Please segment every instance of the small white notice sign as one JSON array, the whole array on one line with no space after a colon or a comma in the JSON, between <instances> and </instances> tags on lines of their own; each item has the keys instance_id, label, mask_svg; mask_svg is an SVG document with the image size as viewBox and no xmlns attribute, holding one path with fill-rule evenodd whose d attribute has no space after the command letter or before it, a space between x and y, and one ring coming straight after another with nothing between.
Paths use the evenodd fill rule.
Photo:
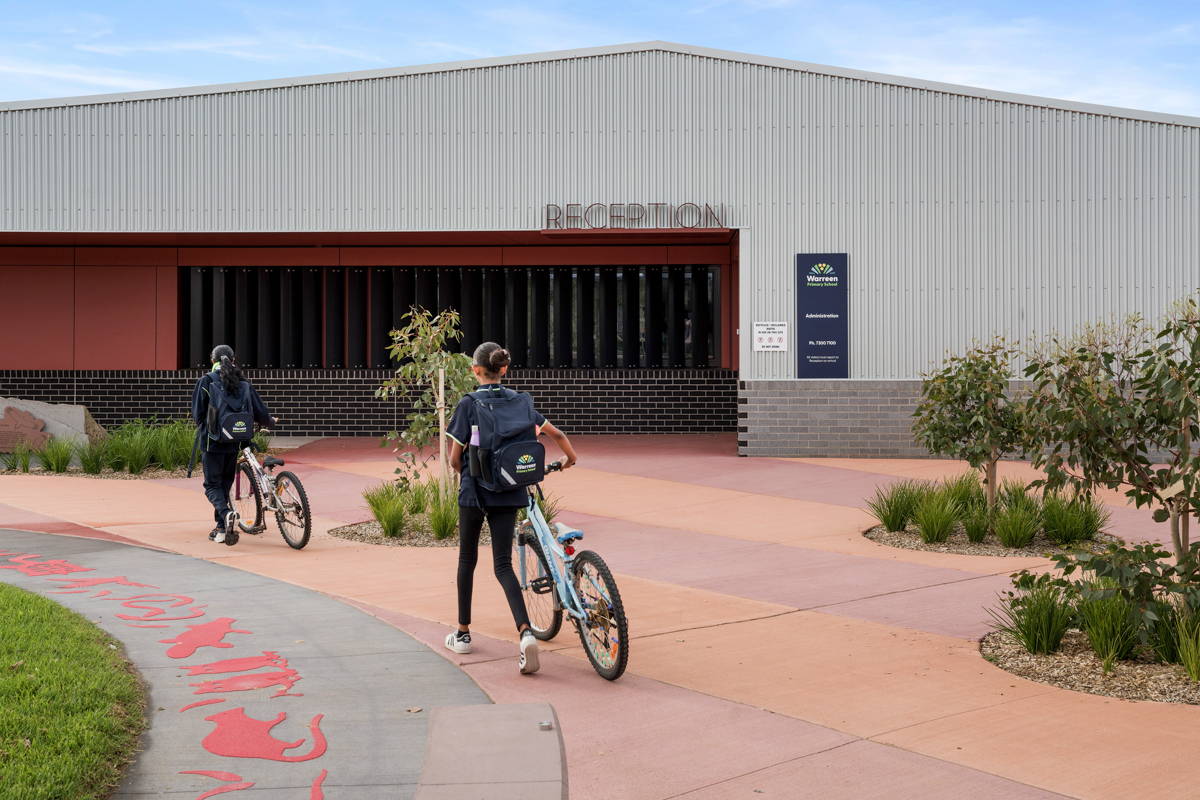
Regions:
<instances>
[{"instance_id":1,"label":"small white notice sign","mask_svg":"<svg viewBox=\"0 0 1200 800\"><path fill-rule=\"evenodd\" d=\"M787 343L788 339L787 322L762 322L754 321L753 326L753 351L784 351L788 349Z\"/></svg>"}]
</instances>

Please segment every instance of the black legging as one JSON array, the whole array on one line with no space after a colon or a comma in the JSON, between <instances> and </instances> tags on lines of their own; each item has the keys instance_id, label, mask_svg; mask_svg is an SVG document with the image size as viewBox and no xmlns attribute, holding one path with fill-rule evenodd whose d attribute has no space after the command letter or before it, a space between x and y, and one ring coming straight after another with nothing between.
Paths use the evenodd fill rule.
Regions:
<instances>
[{"instance_id":1,"label":"black legging","mask_svg":"<svg viewBox=\"0 0 1200 800\"><path fill-rule=\"evenodd\" d=\"M528 624L528 615L518 581L512 567L512 548L518 508L496 508L487 510L486 515L491 534L494 566L494 572L504 591L517 628ZM485 512L477 507L459 506L460 549L457 582L460 625L468 626L471 621L471 610L473 587L473 575L478 559L478 544Z\"/></svg>"}]
</instances>

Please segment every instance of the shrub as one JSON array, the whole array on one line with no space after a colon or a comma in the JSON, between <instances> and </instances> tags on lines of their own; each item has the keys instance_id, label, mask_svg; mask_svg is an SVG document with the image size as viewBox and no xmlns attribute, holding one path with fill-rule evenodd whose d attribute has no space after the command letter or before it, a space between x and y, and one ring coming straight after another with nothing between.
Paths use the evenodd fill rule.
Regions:
<instances>
[{"instance_id":1,"label":"shrub","mask_svg":"<svg viewBox=\"0 0 1200 800\"><path fill-rule=\"evenodd\" d=\"M964 517L963 522L968 541L972 543L979 543L983 542L991 526L991 517L985 503L970 508L970 513Z\"/></svg>"},{"instance_id":2,"label":"shrub","mask_svg":"<svg viewBox=\"0 0 1200 800\"><path fill-rule=\"evenodd\" d=\"M987 609L997 630L1007 633L1021 643L1032 654L1047 654L1057 651L1066 632L1071 626L1074 614L1061 589L1052 583L1046 575L1041 580L1019 593L1007 592L1007 597L1001 596L1000 610Z\"/></svg>"},{"instance_id":3,"label":"shrub","mask_svg":"<svg viewBox=\"0 0 1200 800\"><path fill-rule=\"evenodd\" d=\"M432 488L429 492L429 524L436 539L442 540L453 536L456 530L459 516L458 495L458 482L456 478L449 483L447 489L443 494L439 483L433 483Z\"/></svg>"},{"instance_id":4,"label":"shrub","mask_svg":"<svg viewBox=\"0 0 1200 800\"><path fill-rule=\"evenodd\" d=\"M1139 642L1139 623L1133 615L1131 604L1122 597L1114 595L1094 597L1081 602L1078 609L1084 631L1087 635L1092 650L1101 661L1105 673L1111 671L1114 661L1128 659Z\"/></svg>"},{"instance_id":5,"label":"shrub","mask_svg":"<svg viewBox=\"0 0 1200 800\"><path fill-rule=\"evenodd\" d=\"M1175 637L1177 644L1178 660L1191 680L1200 682L1200 612L1183 606L1175 618Z\"/></svg>"},{"instance_id":6,"label":"shrub","mask_svg":"<svg viewBox=\"0 0 1200 800\"><path fill-rule=\"evenodd\" d=\"M107 463L109 458L108 449L108 439L99 439L95 442L89 441L79 447L78 452L80 465L86 474L100 474Z\"/></svg>"},{"instance_id":7,"label":"shrub","mask_svg":"<svg viewBox=\"0 0 1200 800\"><path fill-rule=\"evenodd\" d=\"M56 436L51 438L42 449L34 452L35 457L41 467L49 472L62 473L66 472L77 450L78 446L75 437L65 438Z\"/></svg>"},{"instance_id":8,"label":"shrub","mask_svg":"<svg viewBox=\"0 0 1200 800\"><path fill-rule=\"evenodd\" d=\"M371 487L363 492L363 497L377 522L382 526L384 536L393 537L401 536L403 532L405 513L404 494L400 486L394 482L384 482L376 486Z\"/></svg>"},{"instance_id":9,"label":"shrub","mask_svg":"<svg viewBox=\"0 0 1200 800\"><path fill-rule=\"evenodd\" d=\"M945 542L959 518L961 510L957 503L944 491L934 491L927 494L921 501L914 514L914 520L919 525L921 540L927 544Z\"/></svg>"},{"instance_id":10,"label":"shrub","mask_svg":"<svg viewBox=\"0 0 1200 800\"><path fill-rule=\"evenodd\" d=\"M1010 548L1022 548L1029 544L1037 534L1040 526L1040 519L1035 506L1023 503L1019 503L1002 509L995 520L995 533L1001 544Z\"/></svg>"},{"instance_id":11,"label":"shrub","mask_svg":"<svg viewBox=\"0 0 1200 800\"><path fill-rule=\"evenodd\" d=\"M903 531L911 520L918 504L930 490L930 483L907 479L901 480L884 487L877 487L874 497L866 501L871 512L889 532Z\"/></svg>"},{"instance_id":12,"label":"shrub","mask_svg":"<svg viewBox=\"0 0 1200 800\"><path fill-rule=\"evenodd\" d=\"M1046 537L1057 544L1064 546L1070 546L1087 538L1087 527L1088 521L1083 503L1079 497L1068 499L1058 492L1047 492L1044 496L1042 506L1043 526Z\"/></svg>"}]
</instances>

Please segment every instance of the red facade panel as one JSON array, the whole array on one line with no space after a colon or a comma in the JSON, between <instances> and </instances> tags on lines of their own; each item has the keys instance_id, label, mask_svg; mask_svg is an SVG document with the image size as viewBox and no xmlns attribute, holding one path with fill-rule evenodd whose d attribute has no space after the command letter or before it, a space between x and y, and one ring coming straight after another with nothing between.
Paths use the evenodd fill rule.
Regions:
<instances>
[{"instance_id":1,"label":"red facade panel","mask_svg":"<svg viewBox=\"0 0 1200 800\"><path fill-rule=\"evenodd\" d=\"M667 246L547 246L543 247L504 247L504 264L510 266L610 265L667 264Z\"/></svg>"},{"instance_id":2,"label":"red facade panel","mask_svg":"<svg viewBox=\"0 0 1200 800\"><path fill-rule=\"evenodd\" d=\"M69 370L73 368L73 278L74 266L40 265L32 266L4 265L0 269L0 369L26 370L30 369Z\"/></svg>"},{"instance_id":3,"label":"red facade panel","mask_svg":"<svg viewBox=\"0 0 1200 800\"><path fill-rule=\"evenodd\" d=\"M179 311L178 268L173 266L161 266L156 268L156 325L155 348L155 369L164 370L174 370L179 368Z\"/></svg>"},{"instance_id":4,"label":"red facade panel","mask_svg":"<svg viewBox=\"0 0 1200 800\"><path fill-rule=\"evenodd\" d=\"M503 264L501 247L342 247L341 252L341 265L346 266L482 266Z\"/></svg>"},{"instance_id":5,"label":"red facade panel","mask_svg":"<svg viewBox=\"0 0 1200 800\"><path fill-rule=\"evenodd\" d=\"M16 246L14 247L0 247L0 265L27 266L59 265L68 266L75 264L73 248L67 247L33 246Z\"/></svg>"},{"instance_id":6,"label":"red facade panel","mask_svg":"<svg viewBox=\"0 0 1200 800\"><path fill-rule=\"evenodd\" d=\"M190 248L179 248L179 266L240 266L245 267L266 266L339 266L339 247L268 247L224 248L220 247Z\"/></svg>"},{"instance_id":7,"label":"red facade panel","mask_svg":"<svg viewBox=\"0 0 1200 800\"><path fill-rule=\"evenodd\" d=\"M668 245L668 264L690 265L694 264L725 265L730 263L730 247L721 245Z\"/></svg>"},{"instance_id":8,"label":"red facade panel","mask_svg":"<svg viewBox=\"0 0 1200 800\"><path fill-rule=\"evenodd\" d=\"M174 266L177 262L177 248L171 247L77 247L75 251L75 264L94 266Z\"/></svg>"},{"instance_id":9,"label":"red facade panel","mask_svg":"<svg viewBox=\"0 0 1200 800\"><path fill-rule=\"evenodd\" d=\"M132 369L155 370L157 287L157 268L142 266L85 266L75 268L75 369L95 369L118 370Z\"/></svg>"}]
</instances>

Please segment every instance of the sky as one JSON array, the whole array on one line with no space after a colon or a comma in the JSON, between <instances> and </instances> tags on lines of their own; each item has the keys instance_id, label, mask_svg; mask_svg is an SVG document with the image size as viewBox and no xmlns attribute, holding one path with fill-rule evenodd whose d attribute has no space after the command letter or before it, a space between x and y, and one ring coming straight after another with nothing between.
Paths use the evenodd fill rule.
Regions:
<instances>
[{"instance_id":1,"label":"sky","mask_svg":"<svg viewBox=\"0 0 1200 800\"><path fill-rule=\"evenodd\" d=\"M288 2L38 2L0 0L0 102L291 77L656 40L662 40L1012 92L1200 117L1200 2L1028 2L842 2L807 0L689 0L685 2L533 2L445 0L425 3L292 0Z\"/></svg>"}]
</instances>

